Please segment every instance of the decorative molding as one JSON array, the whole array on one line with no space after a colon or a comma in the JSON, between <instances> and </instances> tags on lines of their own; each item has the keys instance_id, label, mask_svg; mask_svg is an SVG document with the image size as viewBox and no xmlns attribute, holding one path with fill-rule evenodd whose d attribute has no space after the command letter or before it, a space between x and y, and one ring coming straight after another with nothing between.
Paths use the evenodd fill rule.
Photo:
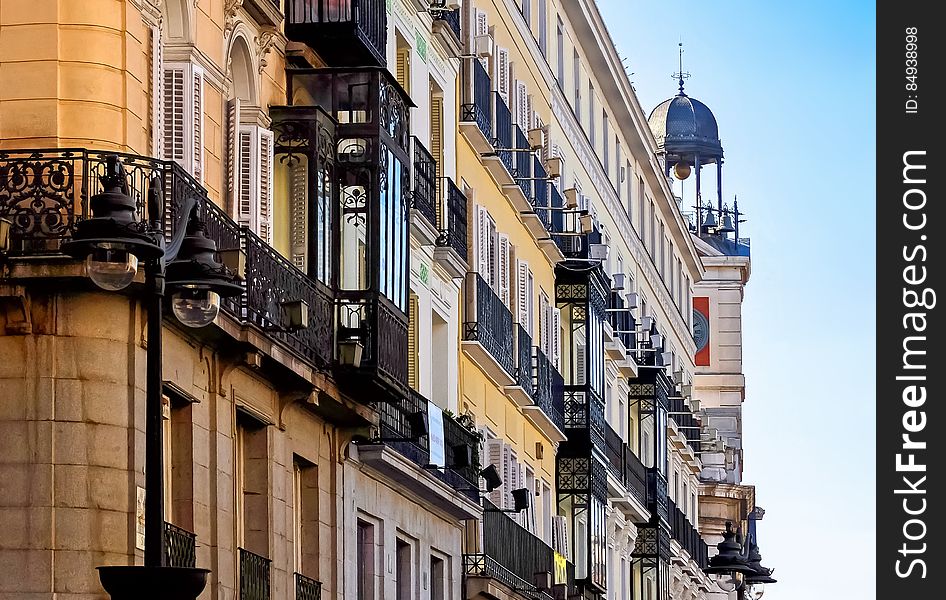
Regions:
<instances>
[{"instance_id":1,"label":"decorative molding","mask_svg":"<svg viewBox=\"0 0 946 600\"><path fill-rule=\"evenodd\" d=\"M256 43L256 55L259 73L262 73L267 65L267 59L266 57L278 40L283 46L285 42L276 28L268 27L261 30L258 36L254 39Z\"/></svg>"},{"instance_id":2,"label":"decorative molding","mask_svg":"<svg viewBox=\"0 0 946 600\"><path fill-rule=\"evenodd\" d=\"M242 6L245 0L225 0L224 5L224 18L225 22L224 29L224 38L226 39L235 27L237 22L237 12Z\"/></svg>"}]
</instances>

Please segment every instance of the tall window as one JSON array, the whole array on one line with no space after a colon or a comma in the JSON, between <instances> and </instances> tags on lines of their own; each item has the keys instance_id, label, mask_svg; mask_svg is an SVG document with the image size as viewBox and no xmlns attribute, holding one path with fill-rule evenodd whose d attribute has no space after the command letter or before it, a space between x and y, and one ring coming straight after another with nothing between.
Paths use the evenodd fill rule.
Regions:
<instances>
[{"instance_id":1,"label":"tall window","mask_svg":"<svg viewBox=\"0 0 946 600\"><path fill-rule=\"evenodd\" d=\"M431 554L429 567L430 571L430 600L446 600L445 592L446 588L446 574L445 561L437 556Z\"/></svg>"},{"instance_id":2,"label":"tall window","mask_svg":"<svg viewBox=\"0 0 946 600\"><path fill-rule=\"evenodd\" d=\"M239 412L237 416L236 465L237 469L239 542L241 547L251 552L265 557L269 557L269 529L272 521L269 509L270 471L268 429L265 424L246 414Z\"/></svg>"},{"instance_id":3,"label":"tall window","mask_svg":"<svg viewBox=\"0 0 946 600\"><path fill-rule=\"evenodd\" d=\"M532 0L521 0L522 4L521 8L523 16L528 28L531 30L532 26Z\"/></svg>"},{"instance_id":4,"label":"tall window","mask_svg":"<svg viewBox=\"0 0 946 600\"><path fill-rule=\"evenodd\" d=\"M593 150L595 150L596 142L595 108L595 90L592 82L589 80L588 90L589 118L588 137Z\"/></svg>"},{"instance_id":5,"label":"tall window","mask_svg":"<svg viewBox=\"0 0 946 600\"><path fill-rule=\"evenodd\" d=\"M294 567L296 572L318 580L319 558L319 503L318 470L316 466L301 457L295 456L293 462L293 495Z\"/></svg>"},{"instance_id":6,"label":"tall window","mask_svg":"<svg viewBox=\"0 0 946 600\"><path fill-rule=\"evenodd\" d=\"M357 585L357 600L375 600L375 567L376 563L375 552L375 534L373 525L359 519L357 524L356 557Z\"/></svg>"},{"instance_id":7,"label":"tall window","mask_svg":"<svg viewBox=\"0 0 946 600\"><path fill-rule=\"evenodd\" d=\"M412 600L412 547L410 543L400 538L396 538L396 543L395 556L396 568L395 572L396 600Z\"/></svg>"},{"instance_id":8,"label":"tall window","mask_svg":"<svg viewBox=\"0 0 946 600\"><path fill-rule=\"evenodd\" d=\"M194 176L199 182L203 182L204 160L204 72L201 67L192 63L178 63L170 62L162 65L163 73L161 80L161 88L162 102L160 120L162 125L161 138L161 153L163 159L175 161Z\"/></svg>"},{"instance_id":9,"label":"tall window","mask_svg":"<svg viewBox=\"0 0 946 600\"><path fill-rule=\"evenodd\" d=\"M538 0L538 42L540 51L543 56L547 57L547 27L548 23L547 6L547 0Z\"/></svg>"},{"instance_id":10,"label":"tall window","mask_svg":"<svg viewBox=\"0 0 946 600\"><path fill-rule=\"evenodd\" d=\"M565 85L565 64L564 60L565 52L564 26L560 18L557 18L556 38L557 40L557 77L560 88L564 89Z\"/></svg>"},{"instance_id":11,"label":"tall window","mask_svg":"<svg viewBox=\"0 0 946 600\"><path fill-rule=\"evenodd\" d=\"M606 177L610 177L610 137L608 117L605 111L602 115L602 130L603 152L603 163Z\"/></svg>"},{"instance_id":12,"label":"tall window","mask_svg":"<svg viewBox=\"0 0 946 600\"><path fill-rule=\"evenodd\" d=\"M576 48L573 53L573 75L574 97L574 109L576 117L580 124L581 118L581 72L580 57Z\"/></svg>"}]
</instances>

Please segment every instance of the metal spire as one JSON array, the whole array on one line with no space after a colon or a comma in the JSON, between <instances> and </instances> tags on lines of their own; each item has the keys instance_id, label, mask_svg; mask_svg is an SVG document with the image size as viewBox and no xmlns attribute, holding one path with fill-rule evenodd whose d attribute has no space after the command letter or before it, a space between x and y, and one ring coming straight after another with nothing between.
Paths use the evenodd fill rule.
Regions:
<instances>
[{"instance_id":1,"label":"metal spire","mask_svg":"<svg viewBox=\"0 0 946 600\"><path fill-rule=\"evenodd\" d=\"M683 51L684 53L682 42L679 42L679 71L673 74L672 77L677 78L679 86L679 95L684 96L686 95L684 91L684 81L690 77L690 73L683 71L682 60Z\"/></svg>"}]
</instances>

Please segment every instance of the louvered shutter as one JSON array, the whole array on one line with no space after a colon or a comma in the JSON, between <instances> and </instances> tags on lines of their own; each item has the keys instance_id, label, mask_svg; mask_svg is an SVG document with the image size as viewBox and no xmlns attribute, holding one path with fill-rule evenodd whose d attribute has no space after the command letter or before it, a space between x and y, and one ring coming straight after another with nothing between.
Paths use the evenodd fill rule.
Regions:
<instances>
[{"instance_id":1,"label":"louvered shutter","mask_svg":"<svg viewBox=\"0 0 946 600\"><path fill-rule=\"evenodd\" d=\"M443 119L443 96L436 95L431 97L431 131L430 138L431 146L430 151L436 163L436 175L438 179L438 186L440 185L439 180L444 176L443 169L443 130L444 126Z\"/></svg>"},{"instance_id":2,"label":"louvered shutter","mask_svg":"<svg viewBox=\"0 0 946 600\"><path fill-rule=\"evenodd\" d=\"M489 35L488 17L486 12L478 9L475 12L475 27L474 34L475 38ZM479 60L485 69L489 70L488 59L486 58L480 58ZM470 52L475 54L475 40Z\"/></svg>"},{"instance_id":3,"label":"louvered shutter","mask_svg":"<svg viewBox=\"0 0 946 600\"><path fill-rule=\"evenodd\" d=\"M497 50L496 69L496 80L497 90L508 107L509 101L509 89L510 69L509 50L505 48L500 48Z\"/></svg>"},{"instance_id":4,"label":"louvered shutter","mask_svg":"<svg viewBox=\"0 0 946 600\"><path fill-rule=\"evenodd\" d=\"M518 259L516 261L516 299L517 317L518 322L531 336L531 321L529 311L529 281L531 277L528 262Z\"/></svg>"},{"instance_id":5,"label":"louvered shutter","mask_svg":"<svg viewBox=\"0 0 946 600\"><path fill-rule=\"evenodd\" d=\"M273 135L271 131L263 128L258 128L258 145L259 209L259 236L269 244L273 245Z\"/></svg>"},{"instance_id":6,"label":"louvered shutter","mask_svg":"<svg viewBox=\"0 0 946 600\"><path fill-rule=\"evenodd\" d=\"M290 190L290 259L294 265L302 270L307 272L308 254L308 179L307 164L300 160L291 160L288 166Z\"/></svg>"},{"instance_id":7,"label":"louvered shutter","mask_svg":"<svg viewBox=\"0 0 946 600\"><path fill-rule=\"evenodd\" d=\"M504 473L503 477L504 481L504 495L504 508L508 509L512 509L514 505L511 492L519 487L518 482L519 481L518 462L514 452L509 445L504 445Z\"/></svg>"},{"instance_id":8,"label":"louvered shutter","mask_svg":"<svg viewBox=\"0 0 946 600\"><path fill-rule=\"evenodd\" d=\"M552 351L549 357L556 369L560 369L562 346L561 338L562 336L562 309L553 307L551 315L552 319L550 330L552 334L549 339L549 343Z\"/></svg>"},{"instance_id":9,"label":"louvered shutter","mask_svg":"<svg viewBox=\"0 0 946 600\"><path fill-rule=\"evenodd\" d=\"M587 380L587 355L585 343L581 342L576 344L575 353L575 368L574 366L575 382L576 385L585 385Z\"/></svg>"},{"instance_id":10,"label":"louvered shutter","mask_svg":"<svg viewBox=\"0 0 946 600\"><path fill-rule=\"evenodd\" d=\"M506 475L504 446L504 442L499 439L486 439L486 452L488 464L494 465L502 478L504 484L507 480ZM499 508L504 508L503 494L503 490L505 486L501 485L488 494L489 500Z\"/></svg>"},{"instance_id":11,"label":"louvered shutter","mask_svg":"<svg viewBox=\"0 0 946 600\"><path fill-rule=\"evenodd\" d=\"M498 238L497 261L496 265L497 275L497 286L496 291L504 303L507 307L511 307L511 267L510 262L511 246L508 235L503 234L499 234Z\"/></svg>"},{"instance_id":12,"label":"louvered shutter","mask_svg":"<svg viewBox=\"0 0 946 600\"><path fill-rule=\"evenodd\" d=\"M203 108L203 90L204 84L203 69L195 65L192 69L191 76L191 105L192 105L190 126L192 130L190 144L192 155L191 171L197 182L203 182L204 161Z\"/></svg>"},{"instance_id":13,"label":"louvered shutter","mask_svg":"<svg viewBox=\"0 0 946 600\"><path fill-rule=\"evenodd\" d=\"M529 505L526 511L525 525L528 530L536 535L536 520L535 497L536 483L534 475L531 469L523 465L524 471L524 485L529 491Z\"/></svg>"},{"instance_id":14,"label":"louvered shutter","mask_svg":"<svg viewBox=\"0 0 946 600\"><path fill-rule=\"evenodd\" d=\"M408 94L410 94L410 82L411 78L410 63L410 48L398 48L396 55L396 79Z\"/></svg>"},{"instance_id":15,"label":"louvered shutter","mask_svg":"<svg viewBox=\"0 0 946 600\"><path fill-rule=\"evenodd\" d=\"M235 177L237 204L236 218L238 222L254 231L258 230L257 221L258 207L253 183L253 167L255 152L255 126L239 126L237 137L235 163L237 170Z\"/></svg>"},{"instance_id":16,"label":"louvered shutter","mask_svg":"<svg viewBox=\"0 0 946 600\"><path fill-rule=\"evenodd\" d=\"M549 328L551 322L549 300L545 293L541 291L540 296L539 305L539 341L538 345L542 352L547 358L551 357L549 340L550 336Z\"/></svg>"},{"instance_id":17,"label":"louvered shutter","mask_svg":"<svg viewBox=\"0 0 946 600\"><path fill-rule=\"evenodd\" d=\"M156 25L151 27L150 69L151 87L149 101L151 113L151 142L153 155L159 157L163 156L162 148L163 130L163 121L162 117L163 111L163 48L161 28Z\"/></svg>"},{"instance_id":18,"label":"louvered shutter","mask_svg":"<svg viewBox=\"0 0 946 600\"><path fill-rule=\"evenodd\" d=\"M409 370L408 374L409 384L413 389L417 390L419 385L418 368L418 317L419 305L418 298L415 294L410 294L409 301L409 321L408 350Z\"/></svg>"},{"instance_id":19,"label":"louvered shutter","mask_svg":"<svg viewBox=\"0 0 946 600\"><path fill-rule=\"evenodd\" d=\"M491 252L490 248L491 244L489 224L490 218L485 207L476 204L476 263L477 271L486 281L492 285L491 276L492 267Z\"/></svg>"},{"instance_id":20,"label":"louvered shutter","mask_svg":"<svg viewBox=\"0 0 946 600\"><path fill-rule=\"evenodd\" d=\"M238 144L238 135L240 108L240 101L237 97L227 101L226 127L227 135L226 160L227 184L227 207L231 215L236 216L238 211L239 185L237 176L240 171L238 164L239 149Z\"/></svg>"},{"instance_id":21,"label":"louvered shutter","mask_svg":"<svg viewBox=\"0 0 946 600\"><path fill-rule=\"evenodd\" d=\"M514 107L516 122L525 133L529 130L528 93L526 83L520 80L516 80L515 85L515 107Z\"/></svg>"},{"instance_id":22,"label":"louvered shutter","mask_svg":"<svg viewBox=\"0 0 946 600\"><path fill-rule=\"evenodd\" d=\"M186 94L185 79L186 75L184 67L168 66L164 70L162 91L163 95L163 110L162 159L175 161L187 169L185 140L186 138Z\"/></svg>"}]
</instances>

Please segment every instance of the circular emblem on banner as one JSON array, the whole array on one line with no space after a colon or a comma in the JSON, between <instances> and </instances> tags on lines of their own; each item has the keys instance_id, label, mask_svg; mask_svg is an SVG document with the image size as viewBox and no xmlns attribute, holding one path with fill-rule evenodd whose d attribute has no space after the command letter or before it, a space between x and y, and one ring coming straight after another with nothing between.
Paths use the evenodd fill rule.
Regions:
<instances>
[{"instance_id":1,"label":"circular emblem on banner","mask_svg":"<svg viewBox=\"0 0 946 600\"><path fill-rule=\"evenodd\" d=\"M703 313L698 310L694 310L693 329L693 334L696 345L697 352L705 348L709 340L709 323L707 318Z\"/></svg>"}]
</instances>

